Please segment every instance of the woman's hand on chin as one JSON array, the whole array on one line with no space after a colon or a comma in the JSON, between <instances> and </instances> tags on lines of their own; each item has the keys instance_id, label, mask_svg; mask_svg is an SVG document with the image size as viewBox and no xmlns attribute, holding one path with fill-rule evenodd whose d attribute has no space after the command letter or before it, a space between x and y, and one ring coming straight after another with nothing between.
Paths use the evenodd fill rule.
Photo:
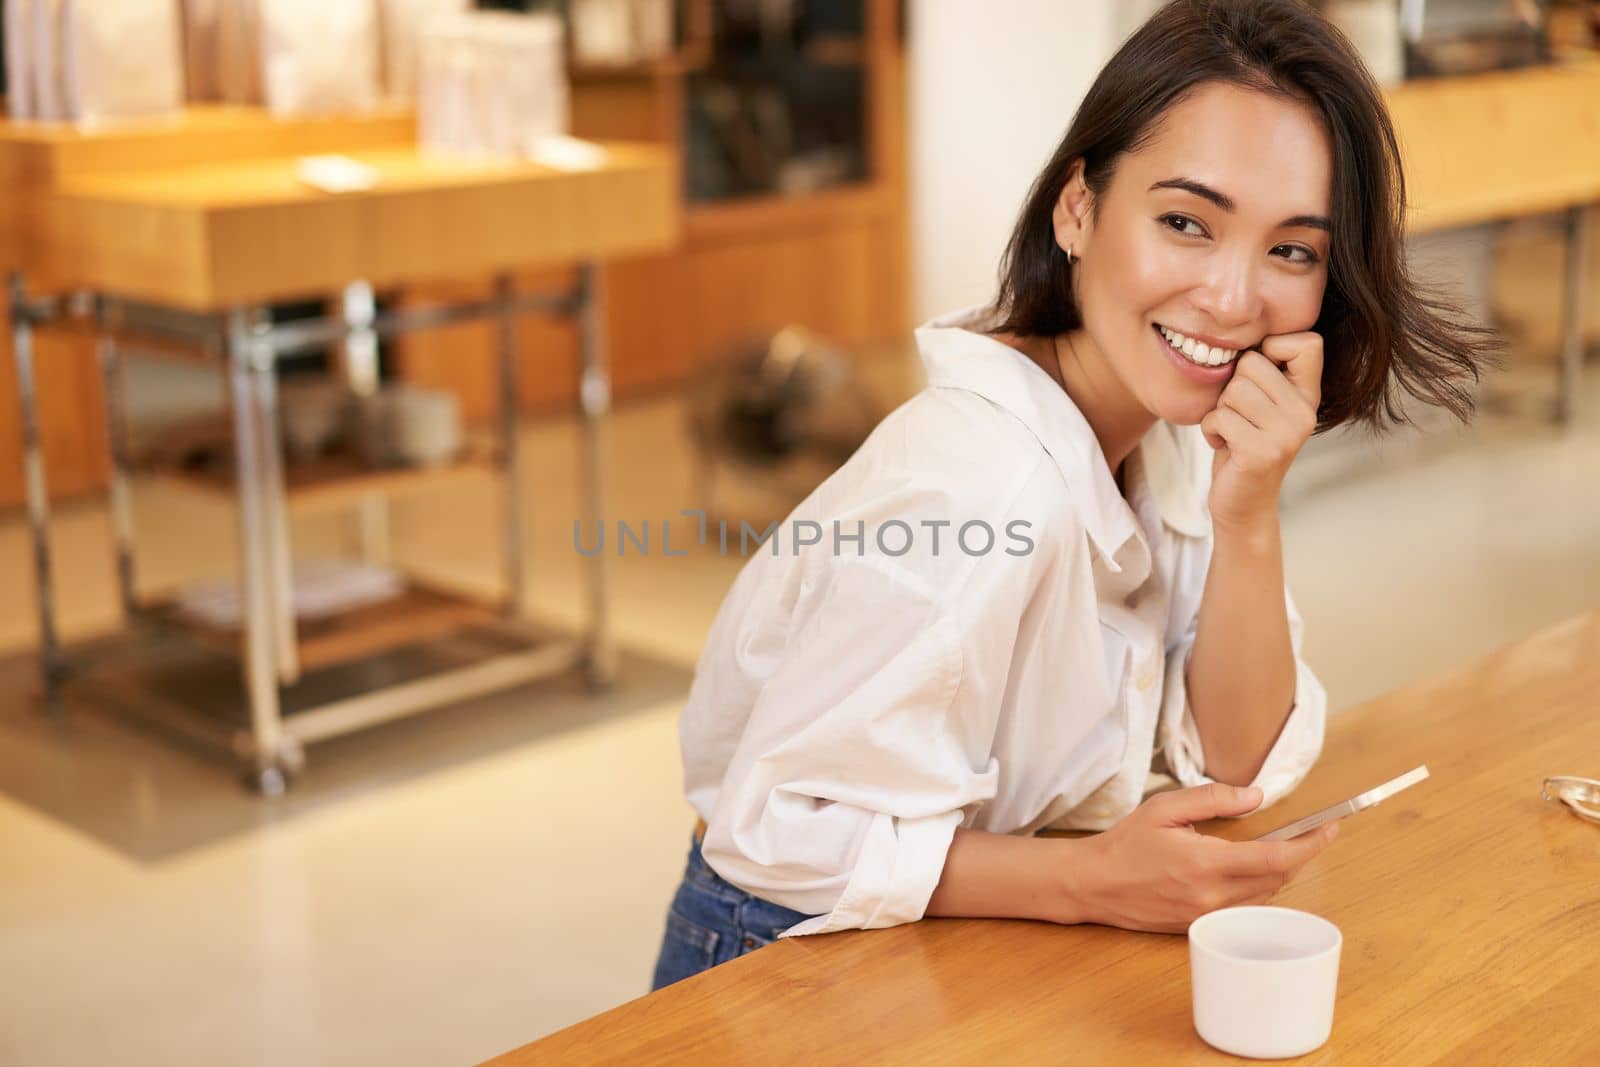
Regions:
<instances>
[{"instance_id":1,"label":"woman's hand on chin","mask_svg":"<svg viewBox=\"0 0 1600 1067\"><path fill-rule=\"evenodd\" d=\"M1220 536L1276 527L1279 494L1290 466L1315 429L1321 394L1323 343L1321 335L1309 331L1265 337L1258 351L1245 351L1238 358L1234 374L1221 393L1217 406L1199 424L1216 453L1209 502L1214 528Z\"/></svg>"}]
</instances>

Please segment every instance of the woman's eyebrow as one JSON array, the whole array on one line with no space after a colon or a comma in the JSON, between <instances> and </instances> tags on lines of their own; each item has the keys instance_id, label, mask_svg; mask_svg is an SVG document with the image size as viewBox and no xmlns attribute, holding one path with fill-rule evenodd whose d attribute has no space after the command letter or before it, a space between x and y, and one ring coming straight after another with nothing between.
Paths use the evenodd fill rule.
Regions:
<instances>
[{"instance_id":1,"label":"woman's eyebrow","mask_svg":"<svg viewBox=\"0 0 1600 1067\"><path fill-rule=\"evenodd\" d=\"M1164 188L1179 189L1206 199L1230 214L1236 210L1235 202L1225 194L1203 183L1193 179L1179 177L1157 181L1150 186L1148 191ZM1331 232L1331 221L1327 216L1303 214L1290 217L1280 222L1278 228L1309 227Z\"/></svg>"}]
</instances>

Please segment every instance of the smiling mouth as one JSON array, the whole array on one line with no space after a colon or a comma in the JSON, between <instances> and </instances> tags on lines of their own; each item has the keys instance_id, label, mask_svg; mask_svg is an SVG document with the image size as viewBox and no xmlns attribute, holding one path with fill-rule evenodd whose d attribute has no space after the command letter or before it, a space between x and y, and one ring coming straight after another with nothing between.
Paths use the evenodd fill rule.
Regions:
<instances>
[{"instance_id":1,"label":"smiling mouth","mask_svg":"<svg viewBox=\"0 0 1600 1067\"><path fill-rule=\"evenodd\" d=\"M1210 367L1224 366L1234 361L1240 355L1240 350L1215 348L1159 324L1153 324L1153 329L1166 339L1169 345L1187 360L1199 366Z\"/></svg>"}]
</instances>

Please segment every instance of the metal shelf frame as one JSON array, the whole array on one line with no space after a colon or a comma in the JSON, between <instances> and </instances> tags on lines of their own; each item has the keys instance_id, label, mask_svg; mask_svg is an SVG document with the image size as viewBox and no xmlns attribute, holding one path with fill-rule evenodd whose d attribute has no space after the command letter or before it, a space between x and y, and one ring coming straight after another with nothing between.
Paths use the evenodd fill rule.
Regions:
<instances>
[{"instance_id":1,"label":"metal shelf frame","mask_svg":"<svg viewBox=\"0 0 1600 1067\"><path fill-rule=\"evenodd\" d=\"M93 329L103 379L110 462L109 502L120 599L130 624L140 622L122 368L128 345L144 338L222 365L229 381L244 609L240 652L249 728L219 731L214 723L172 720L182 712L150 705L150 718L223 745L240 757L248 781L263 794L279 795L304 765L306 744L582 667L590 686L604 689L615 680L616 652L610 627L607 564L603 552L587 556L589 623L586 633L576 639L536 639L526 617L526 539L517 426L517 316L537 313L574 317L580 332L581 477L586 515L597 524L602 521L610 384L605 352L599 270L585 261L567 291L518 294L509 273L497 276L492 299L374 313L370 300L346 299L344 315L272 324L260 306L237 306L220 313L204 313L125 299L91 290L33 296L21 271L11 274L8 286L38 612L38 654L46 701L59 710L63 688L80 668L58 637L49 539L50 507L39 429L33 338L38 327L57 323ZM504 500L503 559L506 596L497 628L519 639L518 649L489 654L477 662L285 714L280 697L302 677L291 591L292 559L278 414L277 364L281 358L334 343L483 319L497 322L497 468ZM364 283L353 280L346 293L359 295Z\"/></svg>"}]
</instances>

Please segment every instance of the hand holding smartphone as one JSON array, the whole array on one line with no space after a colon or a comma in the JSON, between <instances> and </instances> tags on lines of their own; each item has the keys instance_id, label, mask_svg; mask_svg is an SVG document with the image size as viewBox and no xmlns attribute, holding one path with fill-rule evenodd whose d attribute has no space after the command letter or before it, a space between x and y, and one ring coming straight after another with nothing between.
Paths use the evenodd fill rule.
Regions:
<instances>
[{"instance_id":1,"label":"hand holding smartphone","mask_svg":"<svg viewBox=\"0 0 1600 1067\"><path fill-rule=\"evenodd\" d=\"M1262 841L1283 840L1299 836L1333 821L1344 818L1375 805L1430 776L1426 765L1422 765L1374 788L1281 827L1256 839Z\"/></svg>"}]
</instances>

